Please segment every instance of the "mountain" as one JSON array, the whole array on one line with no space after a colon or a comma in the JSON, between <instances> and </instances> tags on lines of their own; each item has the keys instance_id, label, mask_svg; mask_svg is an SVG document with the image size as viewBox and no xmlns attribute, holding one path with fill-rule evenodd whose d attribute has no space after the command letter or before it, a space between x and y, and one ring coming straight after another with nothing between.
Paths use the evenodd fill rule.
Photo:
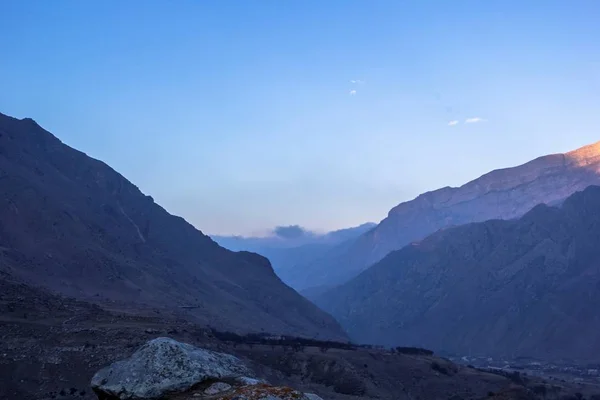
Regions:
<instances>
[{"instance_id":1,"label":"mountain","mask_svg":"<svg viewBox=\"0 0 600 400\"><path fill-rule=\"evenodd\" d=\"M595 184L600 184L600 142L567 153L543 156L520 166L492 171L458 188L448 187L422 194L413 200L402 203L392 209L381 223L351 243L333 249L317 261L301 266L304 273L304 284L295 287L300 290L313 286L333 286L347 281L378 261L392 251L397 250L413 241L420 240L437 230L457 225L494 219L507 219L518 218L539 203L556 205L573 193Z\"/></svg>"},{"instance_id":2,"label":"mountain","mask_svg":"<svg viewBox=\"0 0 600 400\"><path fill-rule=\"evenodd\" d=\"M14 279L80 299L109 304L114 308L184 313L186 318L222 329L284 333L306 336L345 339L345 334L333 318L320 310L280 281L266 258L249 252L232 252L221 247L182 218L171 215L122 176L105 164L69 147L30 119L19 120L0 114L0 270Z\"/></svg>"},{"instance_id":3,"label":"mountain","mask_svg":"<svg viewBox=\"0 0 600 400\"><path fill-rule=\"evenodd\" d=\"M269 235L263 236L252 236L248 237L232 235L234 236L211 235L211 238L222 246L234 251L249 251L258 252L262 249L278 249L297 248L308 245L321 245L332 246L356 238L376 226L376 224L368 222L355 227L347 228L329 232L322 234L308 230L297 225L283 226L276 227Z\"/></svg>"},{"instance_id":4,"label":"mountain","mask_svg":"<svg viewBox=\"0 0 600 400\"><path fill-rule=\"evenodd\" d=\"M600 186L592 186L569 197L560 208L540 204L517 220L492 220L446 229L394 252L350 281L323 295L318 303L340 321L355 341L389 345L418 346L465 355L533 356L545 359L554 358L586 359L594 358L600 350L600 340L597 334L600 327Z\"/></svg>"},{"instance_id":5,"label":"mountain","mask_svg":"<svg viewBox=\"0 0 600 400\"><path fill-rule=\"evenodd\" d=\"M301 269L294 269L299 265L304 265L316 261L330 250L339 244L353 240L377 225L373 223L366 223L358 226L334 231L323 234L318 234L304 229L298 226L277 227L271 235L263 237L219 236L211 236L218 244L233 251L251 251L262 255L268 258L278 276L287 284L295 288L302 286L303 274ZM283 235L282 232L294 232L294 235Z\"/></svg>"}]
</instances>

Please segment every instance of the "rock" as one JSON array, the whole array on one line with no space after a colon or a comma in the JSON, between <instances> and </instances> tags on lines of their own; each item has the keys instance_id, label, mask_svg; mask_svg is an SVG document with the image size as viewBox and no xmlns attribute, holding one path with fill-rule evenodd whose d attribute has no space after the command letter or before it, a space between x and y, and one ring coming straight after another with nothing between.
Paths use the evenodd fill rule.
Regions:
<instances>
[{"instance_id":1,"label":"rock","mask_svg":"<svg viewBox=\"0 0 600 400\"><path fill-rule=\"evenodd\" d=\"M151 399L160 398L164 393L184 391L199 383L209 379L217 379L249 375L250 372L243 362L234 356L202 349L167 338L162 337L151 340L143 346L128 359L116 362L96 373L92 379L92 388L100 398L137 399Z\"/></svg>"},{"instance_id":2,"label":"rock","mask_svg":"<svg viewBox=\"0 0 600 400\"><path fill-rule=\"evenodd\" d=\"M317 400L314 398L310 398L301 392L288 387L276 387L263 384L257 384L259 385L245 386L237 389L232 393L219 398L219 400ZM317 399L321 399L318 396L314 395Z\"/></svg>"},{"instance_id":3,"label":"rock","mask_svg":"<svg viewBox=\"0 0 600 400\"><path fill-rule=\"evenodd\" d=\"M222 382L216 382L206 389L204 392L207 395L213 395L230 390L232 386L226 383Z\"/></svg>"},{"instance_id":4,"label":"rock","mask_svg":"<svg viewBox=\"0 0 600 400\"><path fill-rule=\"evenodd\" d=\"M311 393L305 393L305 397L309 400L324 400L321 397L315 394Z\"/></svg>"},{"instance_id":5,"label":"rock","mask_svg":"<svg viewBox=\"0 0 600 400\"><path fill-rule=\"evenodd\" d=\"M245 386L249 386L261 384L265 384L267 382L262 380L261 380L244 376L235 379L236 382L241 385Z\"/></svg>"}]
</instances>

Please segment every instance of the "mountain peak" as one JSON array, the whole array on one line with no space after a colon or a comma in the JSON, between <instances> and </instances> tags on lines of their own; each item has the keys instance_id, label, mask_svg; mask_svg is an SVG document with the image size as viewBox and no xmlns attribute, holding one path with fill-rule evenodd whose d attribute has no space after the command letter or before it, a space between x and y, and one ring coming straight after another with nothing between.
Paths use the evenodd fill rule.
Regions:
<instances>
[{"instance_id":1,"label":"mountain peak","mask_svg":"<svg viewBox=\"0 0 600 400\"><path fill-rule=\"evenodd\" d=\"M559 153L542 156L521 165L493 170L459 187L452 187L448 186L421 194L413 200L404 202L391 209L388 216L405 211L407 207L413 208L431 207L436 209L449 207L481 196L490 192L510 190L524 184L528 184L547 174L554 174L565 168L579 168L590 169L594 172L600 173L600 141L582 147L566 153Z\"/></svg>"},{"instance_id":2,"label":"mountain peak","mask_svg":"<svg viewBox=\"0 0 600 400\"><path fill-rule=\"evenodd\" d=\"M600 141L587 145L575 150L565 153L565 156L569 161L577 166L583 167L600 162Z\"/></svg>"}]
</instances>

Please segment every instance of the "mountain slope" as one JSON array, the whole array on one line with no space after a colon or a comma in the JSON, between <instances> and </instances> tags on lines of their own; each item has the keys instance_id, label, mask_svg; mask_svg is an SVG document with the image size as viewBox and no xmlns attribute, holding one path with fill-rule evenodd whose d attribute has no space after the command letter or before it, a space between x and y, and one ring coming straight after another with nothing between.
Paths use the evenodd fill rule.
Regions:
<instances>
[{"instance_id":1,"label":"mountain slope","mask_svg":"<svg viewBox=\"0 0 600 400\"><path fill-rule=\"evenodd\" d=\"M354 340L391 345L414 345L461 354L555 357L589 359L600 351L600 340L597 334L600 326L600 187L592 186L569 197L561 208L539 205L516 221L493 220L456 227L441 231L391 254L349 282L325 294L318 303L339 319Z\"/></svg>"},{"instance_id":2,"label":"mountain slope","mask_svg":"<svg viewBox=\"0 0 600 400\"><path fill-rule=\"evenodd\" d=\"M281 282L274 273L267 259L255 254L245 252L235 253L221 247L181 218L172 216L127 180L105 164L65 145L30 119L18 120L0 114L0 270L27 282L78 298L113 304L120 307L147 307L180 310L182 306L192 307L187 316L222 329L253 330L341 338L346 337L335 321Z\"/></svg>"},{"instance_id":3,"label":"mountain slope","mask_svg":"<svg viewBox=\"0 0 600 400\"><path fill-rule=\"evenodd\" d=\"M422 194L413 200L402 203L391 210L388 215L378 226L361 236L349 246L335 248L317 262L303 266L307 284L313 286L326 285L333 286L347 281L388 254L415 240L419 240L440 229L467 223L484 221L490 219L510 219L519 217L539 203L557 204L573 193L594 184L600 184L600 142L567 153L543 156L520 166L492 171L458 188L448 187Z\"/></svg>"}]
</instances>

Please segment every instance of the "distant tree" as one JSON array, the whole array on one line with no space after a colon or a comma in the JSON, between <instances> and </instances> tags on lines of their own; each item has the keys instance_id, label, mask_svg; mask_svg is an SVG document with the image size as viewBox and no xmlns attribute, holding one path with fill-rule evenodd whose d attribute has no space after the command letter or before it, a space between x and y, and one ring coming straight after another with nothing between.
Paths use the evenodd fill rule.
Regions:
<instances>
[{"instance_id":1,"label":"distant tree","mask_svg":"<svg viewBox=\"0 0 600 400\"><path fill-rule=\"evenodd\" d=\"M543 396L545 399L545 397L547 393L547 389L545 385L537 385L532 388L532 389L535 394Z\"/></svg>"},{"instance_id":2,"label":"distant tree","mask_svg":"<svg viewBox=\"0 0 600 400\"><path fill-rule=\"evenodd\" d=\"M398 346L400 347L396 347L396 352L401 354L420 355L426 355L430 356L434 354L434 352L430 350L422 348L414 347L406 347Z\"/></svg>"},{"instance_id":3,"label":"distant tree","mask_svg":"<svg viewBox=\"0 0 600 400\"><path fill-rule=\"evenodd\" d=\"M515 371L512 373L508 375L509 379L513 381L513 382L517 384L522 385L524 384L524 382L519 371Z\"/></svg>"},{"instance_id":4,"label":"distant tree","mask_svg":"<svg viewBox=\"0 0 600 400\"><path fill-rule=\"evenodd\" d=\"M304 350L304 346L302 344L298 343L294 343L292 346L292 350L295 352L303 352Z\"/></svg>"},{"instance_id":5,"label":"distant tree","mask_svg":"<svg viewBox=\"0 0 600 400\"><path fill-rule=\"evenodd\" d=\"M431 367L433 370L445 375L448 375L448 370L437 362L435 360L433 363L432 361Z\"/></svg>"}]
</instances>

